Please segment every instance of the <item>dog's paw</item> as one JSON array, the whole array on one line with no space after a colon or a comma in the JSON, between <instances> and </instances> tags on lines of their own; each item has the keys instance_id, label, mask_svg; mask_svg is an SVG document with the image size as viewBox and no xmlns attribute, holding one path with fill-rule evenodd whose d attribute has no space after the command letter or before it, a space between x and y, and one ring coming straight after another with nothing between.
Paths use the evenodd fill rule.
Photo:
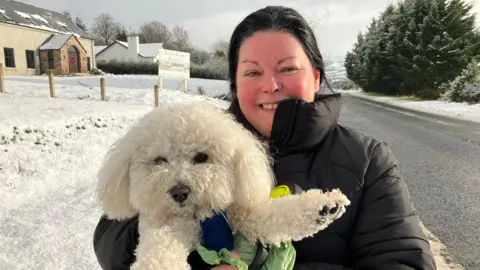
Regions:
<instances>
[{"instance_id":1,"label":"dog's paw","mask_svg":"<svg viewBox=\"0 0 480 270\"><path fill-rule=\"evenodd\" d=\"M304 195L306 200L308 200L311 208L312 206L315 210L316 214L314 218L316 224L323 228L342 216L345 212L347 207L350 203L347 197L338 189L333 190L328 192L323 192L320 190L311 190L307 191Z\"/></svg>"}]
</instances>

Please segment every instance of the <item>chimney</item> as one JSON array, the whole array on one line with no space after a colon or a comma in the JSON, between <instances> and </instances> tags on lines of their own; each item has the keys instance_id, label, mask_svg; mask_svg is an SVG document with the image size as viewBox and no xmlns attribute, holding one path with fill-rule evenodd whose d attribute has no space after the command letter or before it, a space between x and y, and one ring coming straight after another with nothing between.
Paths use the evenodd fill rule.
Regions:
<instances>
[{"instance_id":1,"label":"chimney","mask_svg":"<svg viewBox=\"0 0 480 270\"><path fill-rule=\"evenodd\" d=\"M128 49L130 57L133 60L137 60L139 52L139 37L137 36L129 36L128 39Z\"/></svg>"}]
</instances>

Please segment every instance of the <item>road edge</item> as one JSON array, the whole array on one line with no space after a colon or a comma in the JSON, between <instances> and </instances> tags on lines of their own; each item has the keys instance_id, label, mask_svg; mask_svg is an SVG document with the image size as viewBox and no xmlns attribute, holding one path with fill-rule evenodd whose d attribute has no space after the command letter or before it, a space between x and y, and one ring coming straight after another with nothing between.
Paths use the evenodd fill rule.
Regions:
<instances>
[{"instance_id":1,"label":"road edge","mask_svg":"<svg viewBox=\"0 0 480 270\"><path fill-rule=\"evenodd\" d=\"M431 232L427 229L425 225L421 221L421 226L423 231L426 235L429 241L432 251L434 255L437 267L438 270L464 270L465 268L461 265L458 262L454 257L447 252L447 247Z\"/></svg>"},{"instance_id":2,"label":"road edge","mask_svg":"<svg viewBox=\"0 0 480 270\"><path fill-rule=\"evenodd\" d=\"M457 118L441 114L434 113L416 109L414 109L399 105L384 101L382 101L372 98L370 98L361 94L348 93L348 91L341 91L342 96L346 96L359 99L363 101L368 102L388 108L394 109L408 113L416 114L420 116L427 117L442 121L453 122L460 122L466 125L479 125L480 122L478 122L461 118ZM409 102L408 100L404 102Z\"/></svg>"}]
</instances>

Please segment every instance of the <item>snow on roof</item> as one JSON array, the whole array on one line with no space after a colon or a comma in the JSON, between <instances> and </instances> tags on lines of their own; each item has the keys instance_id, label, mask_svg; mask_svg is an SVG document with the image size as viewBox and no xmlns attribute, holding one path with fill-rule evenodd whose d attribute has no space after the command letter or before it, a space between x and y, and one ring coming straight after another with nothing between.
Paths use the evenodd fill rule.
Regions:
<instances>
[{"instance_id":1,"label":"snow on roof","mask_svg":"<svg viewBox=\"0 0 480 270\"><path fill-rule=\"evenodd\" d=\"M155 57L156 54L161 47L162 47L162 43L148 43L146 44L139 44L140 55L144 57Z\"/></svg>"},{"instance_id":2,"label":"snow on roof","mask_svg":"<svg viewBox=\"0 0 480 270\"><path fill-rule=\"evenodd\" d=\"M140 43L139 46L139 55L143 57L155 57L155 56L158 51L163 45L163 43ZM118 41L115 41L126 47L127 49L128 47L128 43L126 42L116 40ZM101 51L100 49L99 52Z\"/></svg>"},{"instance_id":3,"label":"snow on roof","mask_svg":"<svg viewBox=\"0 0 480 270\"><path fill-rule=\"evenodd\" d=\"M31 16L25 13L15 10L16 13L20 16L24 18L31 18Z\"/></svg>"},{"instance_id":4,"label":"snow on roof","mask_svg":"<svg viewBox=\"0 0 480 270\"><path fill-rule=\"evenodd\" d=\"M90 35L80 28L72 21L67 18L64 14L24 3L19 1L5 0L0 0L0 22L18 25L38 29L55 33L65 33L69 34L73 32L76 36L86 38L93 39Z\"/></svg>"},{"instance_id":5,"label":"snow on roof","mask_svg":"<svg viewBox=\"0 0 480 270\"><path fill-rule=\"evenodd\" d=\"M40 47L40 50L57 49L61 49L71 36L71 34L58 34L60 35L55 35L50 38L47 42Z\"/></svg>"},{"instance_id":6,"label":"snow on roof","mask_svg":"<svg viewBox=\"0 0 480 270\"><path fill-rule=\"evenodd\" d=\"M94 46L94 53L97 54L107 47L106 45L101 45L97 46Z\"/></svg>"},{"instance_id":7,"label":"snow on roof","mask_svg":"<svg viewBox=\"0 0 480 270\"><path fill-rule=\"evenodd\" d=\"M43 22L44 23L48 25L48 21L39 15L37 14L32 14L32 17L38 20Z\"/></svg>"}]
</instances>

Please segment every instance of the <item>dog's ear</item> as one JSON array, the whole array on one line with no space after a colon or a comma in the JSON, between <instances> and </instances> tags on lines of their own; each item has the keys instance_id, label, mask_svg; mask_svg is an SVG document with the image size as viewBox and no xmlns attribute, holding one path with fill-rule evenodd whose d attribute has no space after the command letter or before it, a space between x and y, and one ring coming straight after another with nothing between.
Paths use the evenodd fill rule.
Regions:
<instances>
[{"instance_id":1,"label":"dog's ear","mask_svg":"<svg viewBox=\"0 0 480 270\"><path fill-rule=\"evenodd\" d=\"M103 164L97 175L98 181L97 185L96 198L97 201L101 206L106 215L111 218L120 219L130 218L136 215L137 213L132 207L129 201L130 177L129 179L130 156L132 152L131 147L126 139L127 138L122 138L108 151Z\"/></svg>"},{"instance_id":2,"label":"dog's ear","mask_svg":"<svg viewBox=\"0 0 480 270\"><path fill-rule=\"evenodd\" d=\"M268 199L270 193L274 185L275 181L271 167L270 160L266 150L266 146L259 141L253 134L243 129L242 131L237 133L239 141L236 148L235 159L234 157L236 182L235 193L235 206L248 205L257 201Z\"/></svg>"}]
</instances>

